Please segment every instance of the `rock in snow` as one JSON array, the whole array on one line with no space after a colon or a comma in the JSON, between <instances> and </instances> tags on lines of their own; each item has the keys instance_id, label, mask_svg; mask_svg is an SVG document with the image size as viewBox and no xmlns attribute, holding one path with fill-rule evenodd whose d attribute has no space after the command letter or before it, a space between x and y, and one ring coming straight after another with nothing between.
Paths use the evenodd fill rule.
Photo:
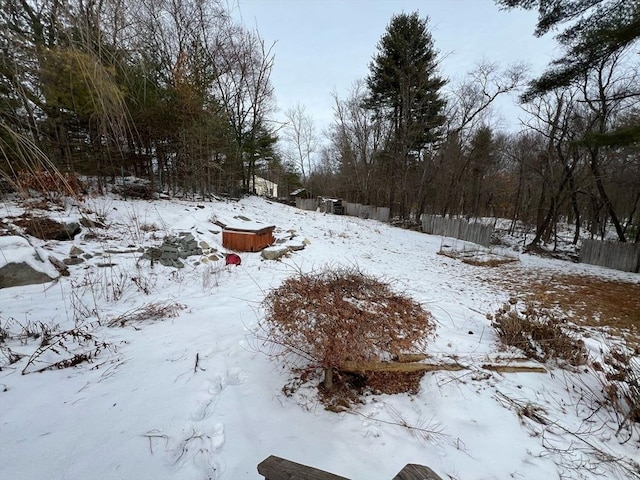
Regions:
<instances>
[{"instance_id":1,"label":"rock in snow","mask_svg":"<svg viewBox=\"0 0 640 480\"><path fill-rule=\"evenodd\" d=\"M0 288L8 288L18 286L50 282L59 276L54 267L48 262L43 260L44 256L39 253L38 250L31 246L25 238L18 236L6 236L0 238L0 250L2 254L0 257ZM10 263L7 259L11 259Z\"/></svg>"}]
</instances>

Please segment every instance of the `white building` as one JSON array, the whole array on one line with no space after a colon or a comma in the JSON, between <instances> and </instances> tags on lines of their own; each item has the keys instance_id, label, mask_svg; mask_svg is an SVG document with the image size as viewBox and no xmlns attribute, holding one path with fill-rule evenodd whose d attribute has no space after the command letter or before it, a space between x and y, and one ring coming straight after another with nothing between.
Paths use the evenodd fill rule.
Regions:
<instances>
[{"instance_id":1,"label":"white building","mask_svg":"<svg viewBox=\"0 0 640 480\"><path fill-rule=\"evenodd\" d=\"M278 185L270 181L258 176L255 176L251 178L249 186L251 191L260 196L277 197L278 195Z\"/></svg>"}]
</instances>

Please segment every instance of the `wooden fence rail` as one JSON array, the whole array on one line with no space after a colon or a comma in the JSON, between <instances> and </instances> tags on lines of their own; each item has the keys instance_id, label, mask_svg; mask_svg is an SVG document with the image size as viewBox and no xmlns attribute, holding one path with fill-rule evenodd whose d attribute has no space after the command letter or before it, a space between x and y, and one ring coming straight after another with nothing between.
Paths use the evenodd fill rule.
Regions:
<instances>
[{"instance_id":1,"label":"wooden fence rail","mask_svg":"<svg viewBox=\"0 0 640 480\"><path fill-rule=\"evenodd\" d=\"M349 479L311 467L297 463L275 456L270 456L257 465L258 473L263 476L266 480L349 480ZM431 468L420 465L412 464L408 464L391 480L442 480Z\"/></svg>"},{"instance_id":2,"label":"wooden fence rail","mask_svg":"<svg viewBox=\"0 0 640 480\"><path fill-rule=\"evenodd\" d=\"M605 242L594 240L584 239L582 245L580 256L580 262L630 272L640 272L640 244L613 242Z\"/></svg>"},{"instance_id":3,"label":"wooden fence rail","mask_svg":"<svg viewBox=\"0 0 640 480\"><path fill-rule=\"evenodd\" d=\"M422 215L422 229L425 233L456 238L488 247L490 244L491 236L493 232L493 227L477 223L470 223L463 219L448 218L432 215Z\"/></svg>"}]
</instances>

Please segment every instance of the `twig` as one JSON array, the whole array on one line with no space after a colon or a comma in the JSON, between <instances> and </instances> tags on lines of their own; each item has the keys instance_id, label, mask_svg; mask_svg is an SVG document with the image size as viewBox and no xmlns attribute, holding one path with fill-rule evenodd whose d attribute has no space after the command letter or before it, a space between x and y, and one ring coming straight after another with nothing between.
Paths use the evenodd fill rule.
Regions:
<instances>
[{"instance_id":1,"label":"twig","mask_svg":"<svg viewBox=\"0 0 640 480\"><path fill-rule=\"evenodd\" d=\"M153 454L152 441L153 438L161 438L165 439L166 444L168 444L168 436L164 434L157 433L155 432L159 432L157 430L153 430L149 432L148 432L142 436L149 438L148 439L149 441L150 453Z\"/></svg>"},{"instance_id":2,"label":"twig","mask_svg":"<svg viewBox=\"0 0 640 480\"><path fill-rule=\"evenodd\" d=\"M410 425L394 407L387 405L391 415L397 420L395 421L389 421L373 417L351 409L345 409L344 412L361 416L369 420L380 422L385 424L404 427L425 441L447 436L439 430L432 430L417 426Z\"/></svg>"},{"instance_id":3,"label":"twig","mask_svg":"<svg viewBox=\"0 0 640 480\"><path fill-rule=\"evenodd\" d=\"M619 468L629 474L634 478L640 479L640 466L637 462L620 455L617 456L607 452L597 446L578 433L570 430L556 421L550 419L544 415L544 410L538 407L532 409L530 404L526 405L510 397L497 390L498 395L514 407L520 412L525 412L521 414L543 425L543 430L547 430L551 427L555 427L578 440L591 449L591 453L602 463L610 464L612 468ZM533 415L528 414L533 412Z\"/></svg>"},{"instance_id":4,"label":"twig","mask_svg":"<svg viewBox=\"0 0 640 480\"><path fill-rule=\"evenodd\" d=\"M194 368L194 373L197 373L197 371L205 371L207 370L199 366L199 353L196 353L196 356Z\"/></svg>"}]
</instances>

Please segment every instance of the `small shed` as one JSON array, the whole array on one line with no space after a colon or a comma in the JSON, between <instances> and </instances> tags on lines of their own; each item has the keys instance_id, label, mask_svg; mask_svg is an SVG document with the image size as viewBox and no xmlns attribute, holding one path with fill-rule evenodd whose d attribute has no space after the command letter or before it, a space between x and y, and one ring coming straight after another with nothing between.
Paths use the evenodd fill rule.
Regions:
<instances>
[{"instance_id":1,"label":"small shed","mask_svg":"<svg viewBox=\"0 0 640 480\"><path fill-rule=\"evenodd\" d=\"M344 215L346 212L343 203L341 199L321 198L319 202L321 206L321 211L328 213L339 215Z\"/></svg>"},{"instance_id":2,"label":"small shed","mask_svg":"<svg viewBox=\"0 0 640 480\"><path fill-rule=\"evenodd\" d=\"M273 234L275 226L271 225L257 224L248 224L246 225L226 225L222 231L223 247L231 250L247 252L257 252L273 244L275 241Z\"/></svg>"}]
</instances>

